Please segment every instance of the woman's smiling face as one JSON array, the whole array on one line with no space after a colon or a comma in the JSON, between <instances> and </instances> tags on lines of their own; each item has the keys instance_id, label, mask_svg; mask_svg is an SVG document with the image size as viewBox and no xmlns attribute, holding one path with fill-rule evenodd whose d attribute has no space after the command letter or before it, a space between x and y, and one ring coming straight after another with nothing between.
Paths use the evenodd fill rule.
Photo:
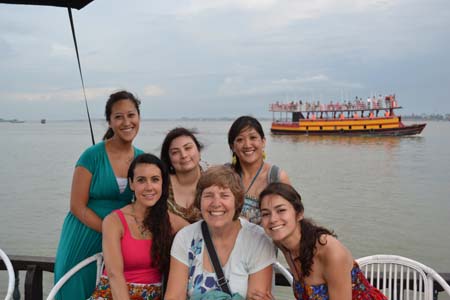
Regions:
<instances>
[{"instance_id":1,"label":"woman's smiling face","mask_svg":"<svg viewBox=\"0 0 450 300\"><path fill-rule=\"evenodd\" d=\"M265 139L261 137L259 133L252 127L245 127L234 140L232 149L239 159L241 163L251 164L260 161L263 157L263 153L265 145Z\"/></svg>"},{"instance_id":2,"label":"woman's smiling face","mask_svg":"<svg viewBox=\"0 0 450 300\"><path fill-rule=\"evenodd\" d=\"M132 142L136 136L139 130L140 124L140 117L137 109L133 101L126 99L115 102L112 107L109 124L110 128L114 131L114 135L118 138L126 142Z\"/></svg>"},{"instance_id":3,"label":"woman's smiling face","mask_svg":"<svg viewBox=\"0 0 450 300\"><path fill-rule=\"evenodd\" d=\"M200 204L201 213L203 218L210 228L222 228L232 223L236 210L235 198L232 192L229 188L225 188L215 185L213 185L204 189L201 195Z\"/></svg>"},{"instance_id":4,"label":"woman's smiling face","mask_svg":"<svg viewBox=\"0 0 450 300\"><path fill-rule=\"evenodd\" d=\"M200 153L198 148L194 141L191 137L187 136L179 136L172 141L169 148L169 154L170 160L176 172L188 172L194 169L199 167L200 157Z\"/></svg>"},{"instance_id":5,"label":"woman's smiling face","mask_svg":"<svg viewBox=\"0 0 450 300\"><path fill-rule=\"evenodd\" d=\"M130 179L130 187L134 192L136 200L136 203L145 207L153 207L161 197L162 193L162 186L163 182L162 178L161 171L158 166L154 164L141 163L137 164L134 170L134 176L132 182Z\"/></svg>"},{"instance_id":6,"label":"woman's smiling face","mask_svg":"<svg viewBox=\"0 0 450 300\"><path fill-rule=\"evenodd\" d=\"M276 194L270 194L265 196L261 200L261 224L266 232L272 239L275 242L283 244L283 242L293 238L298 238L300 231L300 225L299 221L303 218L303 213L297 213L291 203L281 196Z\"/></svg>"}]
</instances>

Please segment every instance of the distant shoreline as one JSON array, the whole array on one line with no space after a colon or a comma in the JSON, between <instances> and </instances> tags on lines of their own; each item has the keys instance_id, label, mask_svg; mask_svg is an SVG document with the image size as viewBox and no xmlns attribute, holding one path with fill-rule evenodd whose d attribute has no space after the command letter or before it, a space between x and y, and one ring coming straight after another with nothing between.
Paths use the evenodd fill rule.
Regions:
<instances>
[{"instance_id":1,"label":"distant shoreline","mask_svg":"<svg viewBox=\"0 0 450 300\"><path fill-rule=\"evenodd\" d=\"M235 117L176 117L172 118L143 118L142 121L231 121L235 120ZM433 121L450 121L450 113L445 114L422 114L418 115L414 114L408 115L402 115L402 120L410 120ZM10 119L6 119L0 118L0 123L23 123L27 122L34 123L38 123L42 120L28 120ZM52 122L84 122L88 119L62 119L56 120L49 120ZM256 117L261 121L270 121L273 119L270 117ZM105 122L105 120L100 118L94 118L91 122Z\"/></svg>"}]
</instances>

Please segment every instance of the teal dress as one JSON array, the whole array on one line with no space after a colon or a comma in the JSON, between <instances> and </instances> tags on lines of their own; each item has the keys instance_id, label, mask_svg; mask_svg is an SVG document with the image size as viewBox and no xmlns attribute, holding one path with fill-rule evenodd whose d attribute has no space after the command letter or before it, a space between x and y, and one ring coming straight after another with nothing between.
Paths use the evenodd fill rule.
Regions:
<instances>
[{"instance_id":1,"label":"teal dress","mask_svg":"<svg viewBox=\"0 0 450 300\"><path fill-rule=\"evenodd\" d=\"M107 155L104 142L101 142L85 150L75 165L85 167L92 174L92 178L89 193L88 207L91 209L102 219L114 210L118 209L130 203L133 197L133 193L128 185L123 193L120 193L116 178ZM69 212L65 219L62 230L56 257L54 272L54 279L55 283L68 271L79 262L88 257L102 251L102 234L84 225L79 219ZM96 264L91 264L78 272L61 288L56 298L61 300L82 299L87 299L95 289L96 273ZM144 152L134 147L134 157Z\"/></svg>"}]
</instances>

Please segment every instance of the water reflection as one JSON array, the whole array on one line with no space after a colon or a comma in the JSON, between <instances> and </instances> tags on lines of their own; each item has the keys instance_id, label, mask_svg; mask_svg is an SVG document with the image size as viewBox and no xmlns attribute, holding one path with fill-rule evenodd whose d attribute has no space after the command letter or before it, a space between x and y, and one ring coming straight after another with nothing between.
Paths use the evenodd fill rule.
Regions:
<instances>
[{"instance_id":1,"label":"water reflection","mask_svg":"<svg viewBox=\"0 0 450 300\"><path fill-rule=\"evenodd\" d=\"M397 148L402 143L423 143L425 139L421 136L396 137L382 136L384 137L369 136L318 136L296 135L271 135L271 140L278 143L301 143L317 145L353 145L357 146L361 145L366 146L373 146L377 147L380 146L389 149Z\"/></svg>"}]
</instances>

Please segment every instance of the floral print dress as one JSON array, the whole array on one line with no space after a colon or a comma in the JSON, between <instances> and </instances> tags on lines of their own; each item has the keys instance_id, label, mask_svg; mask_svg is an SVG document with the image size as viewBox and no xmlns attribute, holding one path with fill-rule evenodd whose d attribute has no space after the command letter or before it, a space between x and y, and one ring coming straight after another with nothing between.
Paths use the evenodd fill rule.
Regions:
<instances>
[{"instance_id":1,"label":"floral print dress","mask_svg":"<svg viewBox=\"0 0 450 300\"><path fill-rule=\"evenodd\" d=\"M387 300L387 297L382 294L379 290L372 286L364 276L361 271L357 263L355 261L352 271L351 269L352 287L352 300ZM298 300L329 300L328 286L325 284L312 285L308 285L302 281L295 281L293 286L295 298Z\"/></svg>"},{"instance_id":2,"label":"floral print dress","mask_svg":"<svg viewBox=\"0 0 450 300\"><path fill-rule=\"evenodd\" d=\"M188 291L192 291L192 297L194 298L197 296L205 294L208 290L215 290L219 291L221 290L217 282L215 273L211 273L204 270L200 274L199 272L196 276L192 276L196 273L196 268L201 266L196 265L194 261L196 256L201 255L202 247L204 242L202 238L198 239L193 239L190 246L189 251L188 257L189 261L189 272Z\"/></svg>"}]
</instances>

